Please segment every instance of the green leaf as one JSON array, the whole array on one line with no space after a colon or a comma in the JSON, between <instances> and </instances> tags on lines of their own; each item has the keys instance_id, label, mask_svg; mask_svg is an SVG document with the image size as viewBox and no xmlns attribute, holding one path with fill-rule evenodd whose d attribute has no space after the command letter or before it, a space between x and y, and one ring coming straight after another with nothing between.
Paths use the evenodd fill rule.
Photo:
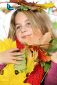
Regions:
<instances>
[{"instance_id":1,"label":"green leaf","mask_svg":"<svg viewBox=\"0 0 57 85\"><path fill-rule=\"evenodd\" d=\"M48 62L46 62L44 67L44 71L47 72L50 67L50 63Z\"/></svg>"},{"instance_id":2,"label":"green leaf","mask_svg":"<svg viewBox=\"0 0 57 85\"><path fill-rule=\"evenodd\" d=\"M50 65L50 62L41 62L41 66L44 68L44 72L47 72L50 67L51 63Z\"/></svg>"},{"instance_id":3,"label":"green leaf","mask_svg":"<svg viewBox=\"0 0 57 85\"><path fill-rule=\"evenodd\" d=\"M29 8L25 6L20 6L20 9L23 10L28 10Z\"/></svg>"},{"instance_id":4,"label":"green leaf","mask_svg":"<svg viewBox=\"0 0 57 85\"><path fill-rule=\"evenodd\" d=\"M52 52L56 52L57 50L57 38L54 38L49 47L47 50L48 53Z\"/></svg>"},{"instance_id":5,"label":"green leaf","mask_svg":"<svg viewBox=\"0 0 57 85\"><path fill-rule=\"evenodd\" d=\"M41 62L41 67L44 67L45 66L45 62Z\"/></svg>"},{"instance_id":6,"label":"green leaf","mask_svg":"<svg viewBox=\"0 0 57 85\"><path fill-rule=\"evenodd\" d=\"M53 28L57 29L57 22L53 22Z\"/></svg>"},{"instance_id":7,"label":"green leaf","mask_svg":"<svg viewBox=\"0 0 57 85\"><path fill-rule=\"evenodd\" d=\"M17 71L22 72L24 70L26 70L26 63L27 51L28 50L24 49L22 50L23 56L22 55L23 59L22 61L16 61L20 63L19 65L15 64L14 66L15 70L19 70ZM18 57L18 56L17 55L17 57Z\"/></svg>"}]
</instances>

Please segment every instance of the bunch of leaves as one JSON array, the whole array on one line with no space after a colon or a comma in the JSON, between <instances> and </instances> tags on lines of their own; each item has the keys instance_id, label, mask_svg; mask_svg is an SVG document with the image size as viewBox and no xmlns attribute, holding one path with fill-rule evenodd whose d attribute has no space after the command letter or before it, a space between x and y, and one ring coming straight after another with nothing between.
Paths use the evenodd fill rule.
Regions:
<instances>
[{"instance_id":1,"label":"bunch of leaves","mask_svg":"<svg viewBox=\"0 0 57 85\"><path fill-rule=\"evenodd\" d=\"M49 54L47 52L40 49L38 52L38 56L40 60L41 67L43 67L45 73L49 70L51 63L51 58Z\"/></svg>"},{"instance_id":2,"label":"bunch of leaves","mask_svg":"<svg viewBox=\"0 0 57 85\"><path fill-rule=\"evenodd\" d=\"M25 10L31 9L32 10L40 10L44 9L51 8L55 6L54 3L51 3L39 4L32 2L28 2L25 0L10 0L10 2L14 2L18 4L19 6L20 4L19 8L21 5L22 10L26 9ZM22 8L22 6L23 6L23 7ZM16 7L15 6L15 8L16 8ZM27 9L27 8L28 8L28 9Z\"/></svg>"},{"instance_id":3,"label":"bunch of leaves","mask_svg":"<svg viewBox=\"0 0 57 85\"><path fill-rule=\"evenodd\" d=\"M55 38L50 41L50 45L46 51L47 51L47 52L46 56L50 56L51 54L52 53L57 51L57 38ZM43 67L45 72L47 72L49 70L51 63L51 61L47 61L49 62L41 62L41 66Z\"/></svg>"},{"instance_id":4,"label":"bunch of leaves","mask_svg":"<svg viewBox=\"0 0 57 85\"><path fill-rule=\"evenodd\" d=\"M19 0L18 3L19 4L25 6L26 6L32 10L36 10L49 8L54 7L54 4L52 3L40 4L34 3L33 1L33 3L25 1L26 0Z\"/></svg>"}]
</instances>

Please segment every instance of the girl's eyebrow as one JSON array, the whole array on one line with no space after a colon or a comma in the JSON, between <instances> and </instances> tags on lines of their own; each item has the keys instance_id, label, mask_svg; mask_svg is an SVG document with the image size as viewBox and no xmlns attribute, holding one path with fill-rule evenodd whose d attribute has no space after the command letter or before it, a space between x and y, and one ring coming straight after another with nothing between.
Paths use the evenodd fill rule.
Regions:
<instances>
[{"instance_id":1,"label":"girl's eyebrow","mask_svg":"<svg viewBox=\"0 0 57 85\"><path fill-rule=\"evenodd\" d=\"M26 19L25 22L29 21L29 19Z\"/></svg>"},{"instance_id":2,"label":"girl's eyebrow","mask_svg":"<svg viewBox=\"0 0 57 85\"><path fill-rule=\"evenodd\" d=\"M18 25L22 25L20 23L16 23L15 26Z\"/></svg>"}]
</instances>

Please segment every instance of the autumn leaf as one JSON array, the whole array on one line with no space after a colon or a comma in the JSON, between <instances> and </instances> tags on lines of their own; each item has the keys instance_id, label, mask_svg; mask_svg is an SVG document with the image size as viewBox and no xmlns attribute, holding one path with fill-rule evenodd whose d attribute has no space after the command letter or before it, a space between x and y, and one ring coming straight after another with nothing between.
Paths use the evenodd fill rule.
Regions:
<instances>
[{"instance_id":1,"label":"autumn leaf","mask_svg":"<svg viewBox=\"0 0 57 85\"><path fill-rule=\"evenodd\" d=\"M48 53L56 52L57 50L57 38L55 38L51 41L53 42L50 42L50 45L48 49L47 50Z\"/></svg>"}]
</instances>

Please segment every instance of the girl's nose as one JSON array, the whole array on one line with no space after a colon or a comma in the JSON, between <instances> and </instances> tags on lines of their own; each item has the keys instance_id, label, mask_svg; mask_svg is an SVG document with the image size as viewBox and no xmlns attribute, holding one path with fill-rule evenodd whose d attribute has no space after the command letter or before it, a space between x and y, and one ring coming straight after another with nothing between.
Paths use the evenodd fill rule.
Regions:
<instances>
[{"instance_id":1,"label":"girl's nose","mask_svg":"<svg viewBox=\"0 0 57 85\"><path fill-rule=\"evenodd\" d=\"M22 34L24 32L26 32L26 27L22 27L21 30Z\"/></svg>"}]
</instances>

